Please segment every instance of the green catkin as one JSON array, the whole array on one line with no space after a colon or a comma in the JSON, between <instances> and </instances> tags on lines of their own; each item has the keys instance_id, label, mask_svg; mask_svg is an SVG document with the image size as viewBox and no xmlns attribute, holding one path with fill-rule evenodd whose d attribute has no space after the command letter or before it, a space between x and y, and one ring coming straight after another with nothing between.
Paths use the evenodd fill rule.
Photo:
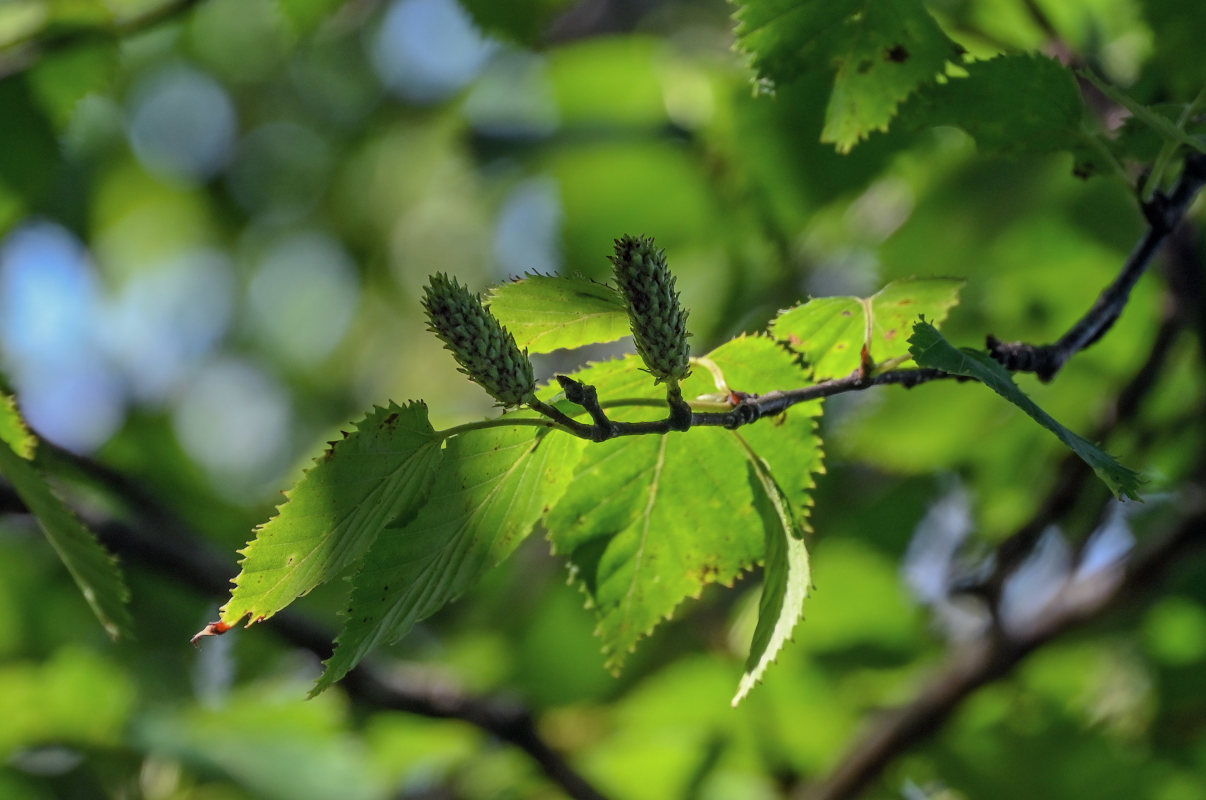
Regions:
<instances>
[{"instance_id":1,"label":"green catkin","mask_svg":"<svg viewBox=\"0 0 1206 800\"><path fill-rule=\"evenodd\" d=\"M669 380L680 381L689 375L690 348L686 339L690 335L686 328L688 312L681 307L674 277L668 269L664 251L657 249L651 237L635 237L626 235L615 241L615 253L611 258L618 286L627 303L630 323L637 349L651 374L660 382Z\"/></svg>"},{"instance_id":2,"label":"green catkin","mask_svg":"<svg viewBox=\"0 0 1206 800\"><path fill-rule=\"evenodd\" d=\"M453 354L463 373L480 385L501 405L509 407L525 404L534 397L535 384L532 366L525 351L520 351L513 336L482 304L480 298L454 279L442 273L430 276L422 303L427 313L429 327Z\"/></svg>"}]
</instances>

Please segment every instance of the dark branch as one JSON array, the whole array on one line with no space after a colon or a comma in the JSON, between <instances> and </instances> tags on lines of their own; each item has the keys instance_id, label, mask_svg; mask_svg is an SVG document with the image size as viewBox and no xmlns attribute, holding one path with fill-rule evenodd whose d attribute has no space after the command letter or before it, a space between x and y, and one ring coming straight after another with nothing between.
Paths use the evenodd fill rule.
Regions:
<instances>
[{"instance_id":1,"label":"dark branch","mask_svg":"<svg viewBox=\"0 0 1206 800\"><path fill-rule=\"evenodd\" d=\"M1151 591L1165 580L1169 572L1196 548L1206 543L1206 509L1199 504L1165 535L1149 544L1115 569L1102 572L1089 581L1070 580L1040 619L1024 631L987 637L956 653L910 704L881 719L862 741L858 742L825 781L803 793L806 800L842 800L855 797L875 780L894 758L937 730L973 691L1010 673L1028 654L1069 631L1083 626L1125 601Z\"/></svg>"},{"instance_id":2,"label":"dark branch","mask_svg":"<svg viewBox=\"0 0 1206 800\"><path fill-rule=\"evenodd\" d=\"M1133 288L1148 267L1155 254L1169 237L1206 181L1206 156L1192 155L1186 159L1183 174L1169 197L1157 195L1153 202L1143 207L1149 223L1149 229L1134 249L1116 280L1102 292L1089 312L1055 343L1040 346L1019 342L1003 342L990 334L987 338L987 347L993 358L1012 371L1034 372L1044 382L1050 381L1071 357L1096 342L1109 330L1125 308Z\"/></svg>"},{"instance_id":3,"label":"dark branch","mask_svg":"<svg viewBox=\"0 0 1206 800\"><path fill-rule=\"evenodd\" d=\"M962 381L969 379L933 369L893 370L871 376L861 367L847 376L791 390L776 390L763 395L743 395L734 401L731 410L718 412L692 411L675 387L669 394L670 415L666 419L643 422L617 422L609 419L598 398L596 388L563 375L555 376L565 391L566 399L582 407L592 417L593 425L580 422L553 407L538 401L528 403L532 408L561 424L567 432L590 441L601 442L615 437L666 433L686 430L692 427L721 427L733 429L782 413L793 405L853 391L861 391L875 386L896 384L908 388L934 380L951 378Z\"/></svg>"}]
</instances>

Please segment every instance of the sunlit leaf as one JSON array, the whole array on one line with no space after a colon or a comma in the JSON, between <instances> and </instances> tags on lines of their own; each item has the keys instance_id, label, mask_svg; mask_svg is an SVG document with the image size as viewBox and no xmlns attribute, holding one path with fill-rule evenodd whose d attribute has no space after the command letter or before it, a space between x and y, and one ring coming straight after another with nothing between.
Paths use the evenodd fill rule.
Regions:
<instances>
[{"instance_id":1,"label":"sunlit leaf","mask_svg":"<svg viewBox=\"0 0 1206 800\"><path fill-rule=\"evenodd\" d=\"M37 441L35 436L29 431L16 406L15 398L0 392L0 440L9 445L16 454L25 459L32 459Z\"/></svg>"},{"instance_id":2,"label":"sunlit leaf","mask_svg":"<svg viewBox=\"0 0 1206 800\"><path fill-rule=\"evenodd\" d=\"M751 452L749 467L752 482L760 484L766 536L764 583L759 604L758 619L745 669L732 704L738 705L757 684L789 638L803 612L803 604L808 595L811 577L808 552L803 537L804 530L767 465Z\"/></svg>"},{"instance_id":3,"label":"sunlit leaf","mask_svg":"<svg viewBox=\"0 0 1206 800\"><path fill-rule=\"evenodd\" d=\"M232 626L249 614L254 622L271 616L297 598L356 563L386 526L414 515L423 502L441 457L441 438L428 423L426 406L418 401L399 407L376 408L340 441L333 443L292 489L277 515L259 528L255 539L242 551L244 556L231 598L222 610L222 621Z\"/></svg>"},{"instance_id":4,"label":"sunlit leaf","mask_svg":"<svg viewBox=\"0 0 1206 800\"><path fill-rule=\"evenodd\" d=\"M318 693L347 673L377 642L398 640L416 624L458 597L488 569L509 555L557 500L568 485L582 440L534 426L517 425L464 431L448 438L443 459L424 505L413 518L390 527L368 551L355 577L346 625L314 691Z\"/></svg>"},{"instance_id":5,"label":"sunlit leaf","mask_svg":"<svg viewBox=\"0 0 1206 800\"><path fill-rule=\"evenodd\" d=\"M935 79L948 60L959 57L962 49L947 37L919 0L835 0L831 2L798 2L794 0L740 0L735 16L738 46L748 54L758 78L771 82L787 81L807 72L834 71L834 83L821 140L835 144L844 152L873 131L886 129L899 104L920 86Z\"/></svg>"},{"instance_id":6,"label":"sunlit leaf","mask_svg":"<svg viewBox=\"0 0 1206 800\"><path fill-rule=\"evenodd\" d=\"M555 550L569 557L572 575L594 604L608 665L618 669L630 649L689 597L695 597L710 583L728 584L764 557L768 524L783 537L782 518L769 519L760 512L768 488L760 482L751 482L748 464L755 447L732 431L702 427L683 434L624 438L586 447L568 492L546 520ZM735 339L707 356L731 389L753 393L803 384L806 376L790 354L765 337ZM622 399L658 398L663 394L639 368L640 361L631 357L586 369L573 377L597 387L602 404ZM793 450L808 465L820 458L813 420L819 406L755 424L774 429L776 457ZM717 394L710 370L698 366L682 387L686 398ZM665 415L664 406L615 407L610 413L617 419L653 419ZM805 509L804 478L796 474L796 508Z\"/></svg>"},{"instance_id":7,"label":"sunlit leaf","mask_svg":"<svg viewBox=\"0 0 1206 800\"><path fill-rule=\"evenodd\" d=\"M535 354L551 352L558 349L614 341L630 333L626 307L622 297L610 286L586 279L533 274L491 289L487 300L490 310L514 336L519 347Z\"/></svg>"},{"instance_id":8,"label":"sunlit leaf","mask_svg":"<svg viewBox=\"0 0 1206 800\"><path fill-rule=\"evenodd\" d=\"M956 303L964 280L948 278L914 278L894 281L869 298L845 297L815 298L784 312L770 324L772 335L806 357L813 368L813 377L817 380L845 376L860 366L862 346L866 344L875 363L909 355L908 337L914 321L923 316L939 324Z\"/></svg>"},{"instance_id":9,"label":"sunlit leaf","mask_svg":"<svg viewBox=\"0 0 1206 800\"><path fill-rule=\"evenodd\" d=\"M912 356L920 366L938 369L954 374L974 378L1019 407L1041 425L1051 431L1089 465L1118 498L1138 499L1139 486L1142 481L1141 475L1119 464L1100 448L1065 428L1036 404L1017 387L1008 371L986 353L966 348L956 348L944 339L933 326L926 322L918 322L910 341Z\"/></svg>"},{"instance_id":10,"label":"sunlit leaf","mask_svg":"<svg viewBox=\"0 0 1206 800\"><path fill-rule=\"evenodd\" d=\"M5 440L0 445L0 474L6 478L35 519L106 631L115 639L129 636L132 624L127 607L129 592L116 562L91 532L63 502L46 481L40 470L28 460L34 440L28 433L19 435L24 428L10 397L4 396L0 406L0 435Z\"/></svg>"}]
</instances>

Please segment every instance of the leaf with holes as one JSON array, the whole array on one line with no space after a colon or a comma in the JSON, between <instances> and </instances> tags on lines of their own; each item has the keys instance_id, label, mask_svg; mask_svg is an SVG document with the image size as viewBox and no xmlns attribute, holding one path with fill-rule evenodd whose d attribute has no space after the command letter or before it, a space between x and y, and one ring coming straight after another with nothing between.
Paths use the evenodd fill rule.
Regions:
<instances>
[{"instance_id":1,"label":"leaf with holes","mask_svg":"<svg viewBox=\"0 0 1206 800\"><path fill-rule=\"evenodd\" d=\"M869 298L847 297L815 298L781 313L770 325L772 335L804 355L812 366L814 380L821 380L848 375L860 366L862 346L867 345L873 362L879 364L909 355L908 337L916 320L922 316L936 323L945 319L950 308L957 304L964 280L947 278L911 278L894 281Z\"/></svg>"},{"instance_id":2,"label":"leaf with holes","mask_svg":"<svg viewBox=\"0 0 1206 800\"><path fill-rule=\"evenodd\" d=\"M487 301L489 309L514 336L519 347L535 354L546 353L561 349L614 341L630 334L627 310L623 298L610 286L583 278L573 278L533 274L491 289Z\"/></svg>"},{"instance_id":3,"label":"leaf with holes","mask_svg":"<svg viewBox=\"0 0 1206 800\"><path fill-rule=\"evenodd\" d=\"M256 538L242 551L244 557L232 596L220 613L224 625L234 625L249 614L254 622L271 616L297 598L358 562L385 526L414 515L421 506L440 463L442 436L431 428L424 403L414 402L375 409L340 441L331 444L288 495L278 514L258 529Z\"/></svg>"},{"instance_id":4,"label":"leaf with holes","mask_svg":"<svg viewBox=\"0 0 1206 800\"><path fill-rule=\"evenodd\" d=\"M920 365L975 379L1016 405L1041 425L1051 431L1091 467L1098 476L1119 499L1125 498L1138 499L1139 486L1142 481L1140 474L1121 465L1101 449L1061 425L1028 397L1014 382L1010 373L987 353L966 348L955 348L930 323L920 322L914 326L914 333L910 340L911 351L916 362Z\"/></svg>"},{"instance_id":5,"label":"leaf with holes","mask_svg":"<svg viewBox=\"0 0 1206 800\"><path fill-rule=\"evenodd\" d=\"M845 153L872 131L886 130L899 104L922 85L933 81L943 70L947 61L959 57L963 50L944 34L920 0L832 0L828 2L799 2L795 0L741 0L735 13L737 46L747 54L759 80L770 83L789 81L808 72L833 71L834 80L821 139Z\"/></svg>"}]
</instances>

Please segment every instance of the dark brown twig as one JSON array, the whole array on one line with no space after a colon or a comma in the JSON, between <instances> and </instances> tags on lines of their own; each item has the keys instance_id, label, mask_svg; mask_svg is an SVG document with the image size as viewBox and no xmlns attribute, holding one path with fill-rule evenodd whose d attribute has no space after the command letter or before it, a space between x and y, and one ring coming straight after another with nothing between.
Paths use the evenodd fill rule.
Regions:
<instances>
[{"instance_id":1,"label":"dark brown twig","mask_svg":"<svg viewBox=\"0 0 1206 800\"><path fill-rule=\"evenodd\" d=\"M1206 157L1192 155L1186 159L1183 174L1169 197L1157 196L1154 202L1144 207L1149 223L1147 231L1127 260L1117 279L1102 292L1088 313L1055 343L1041 346L1018 342L1003 342L990 334L987 338L988 350L996 360L1011 371L1033 372L1044 382L1049 382L1070 358L1099 340L1112 326L1124 309L1134 286L1150 264L1155 254L1169 237L1206 181Z\"/></svg>"}]
</instances>

